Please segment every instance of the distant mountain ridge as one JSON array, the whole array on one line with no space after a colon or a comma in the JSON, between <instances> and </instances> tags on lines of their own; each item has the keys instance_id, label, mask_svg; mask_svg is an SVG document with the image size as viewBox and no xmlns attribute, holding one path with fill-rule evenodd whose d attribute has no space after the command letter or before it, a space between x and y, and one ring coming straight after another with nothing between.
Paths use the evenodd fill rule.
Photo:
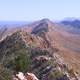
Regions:
<instances>
[{"instance_id":1,"label":"distant mountain ridge","mask_svg":"<svg viewBox=\"0 0 80 80\"><path fill-rule=\"evenodd\" d=\"M74 20L70 20L72 21L68 20L70 21L66 20L62 21L61 23L65 25L69 25L75 28L78 28L79 30L80 26L80 20L76 19Z\"/></svg>"}]
</instances>

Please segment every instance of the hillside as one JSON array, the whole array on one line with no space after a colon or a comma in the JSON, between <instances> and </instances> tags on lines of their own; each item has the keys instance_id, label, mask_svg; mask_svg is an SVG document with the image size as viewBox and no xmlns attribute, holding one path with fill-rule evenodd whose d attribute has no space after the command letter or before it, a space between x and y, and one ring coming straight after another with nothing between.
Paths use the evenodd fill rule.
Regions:
<instances>
[{"instance_id":1,"label":"hillside","mask_svg":"<svg viewBox=\"0 0 80 80\"><path fill-rule=\"evenodd\" d=\"M79 66L80 66L79 64L80 54L79 55L80 51L80 41L79 43L80 39L80 36L75 34L70 33L63 28L64 27L58 24L53 23L50 21L47 20L46 22L46 20L43 20L45 21L41 20L42 21L46 23L44 23L41 23L41 27L39 26L40 27L35 27L32 32L33 34L34 32L34 35L36 31L37 33L36 34L39 35L39 36L43 36L43 38L47 37L46 38L46 39L49 43L50 45L59 49L60 51L59 50L59 55L61 55L67 63L68 63L74 67L74 69L79 69L76 71L80 72L79 70L80 70ZM48 23L47 24L45 31L43 31L44 27L45 24L46 24L47 21L50 22ZM45 36L44 37L43 34L44 32Z\"/></svg>"}]
</instances>

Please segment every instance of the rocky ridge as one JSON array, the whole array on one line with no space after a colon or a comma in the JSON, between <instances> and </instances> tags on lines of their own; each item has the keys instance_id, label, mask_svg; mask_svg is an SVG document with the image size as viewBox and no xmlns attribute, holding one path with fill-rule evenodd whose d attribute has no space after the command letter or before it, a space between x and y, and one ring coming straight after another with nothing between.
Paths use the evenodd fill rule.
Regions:
<instances>
[{"instance_id":1,"label":"rocky ridge","mask_svg":"<svg viewBox=\"0 0 80 80\"><path fill-rule=\"evenodd\" d=\"M28 77L24 79L22 78L21 80L38 80L38 79L41 80L78 80L80 79L77 72L76 72L71 68L69 68L67 63L63 60L63 58L57 54L59 51L59 49L52 45L53 44L49 41L51 40L47 34L49 34L49 30L54 30L50 28L52 27L46 22L45 24L45 20L42 20L42 21L39 25L38 29L37 28L36 31L34 31L35 29L33 29L32 33L27 33L26 31L22 30L18 31L7 37L2 41L0 43L0 64L4 66L3 67L7 69L8 72L9 70L9 74L10 73L14 76L13 79L13 80L20 80L20 79L14 79L15 78L16 78L17 72L24 72L22 73L21 73L23 77L26 77L26 73L30 73L36 75L36 77L37 79L27 79ZM3 79L2 77L1 78L0 76L1 80L7 80L6 79L7 78ZM1 75L3 73L0 73L0 75L3 76L4 75ZM39 31L37 31L38 30L39 28ZM8 80L9 80L11 79L7 79Z\"/></svg>"}]
</instances>

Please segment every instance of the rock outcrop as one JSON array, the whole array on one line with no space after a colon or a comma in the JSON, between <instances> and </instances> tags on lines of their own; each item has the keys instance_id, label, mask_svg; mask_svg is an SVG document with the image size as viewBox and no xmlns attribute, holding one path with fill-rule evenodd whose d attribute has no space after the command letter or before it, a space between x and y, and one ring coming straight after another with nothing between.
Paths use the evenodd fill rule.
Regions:
<instances>
[{"instance_id":1,"label":"rock outcrop","mask_svg":"<svg viewBox=\"0 0 80 80\"><path fill-rule=\"evenodd\" d=\"M18 74L13 75L13 80L40 80L32 73L27 73L25 74L21 72L18 72Z\"/></svg>"}]
</instances>

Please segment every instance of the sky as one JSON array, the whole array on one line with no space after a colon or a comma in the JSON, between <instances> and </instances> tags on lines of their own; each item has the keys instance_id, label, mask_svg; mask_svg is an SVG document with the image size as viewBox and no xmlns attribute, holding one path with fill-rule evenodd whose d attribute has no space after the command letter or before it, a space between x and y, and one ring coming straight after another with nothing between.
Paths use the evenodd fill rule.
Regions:
<instances>
[{"instance_id":1,"label":"sky","mask_svg":"<svg viewBox=\"0 0 80 80\"><path fill-rule=\"evenodd\" d=\"M11 21L29 21L38 20L44 18L48 18L52 20L61 20L68 17L73 17L80 18L80 0L0 0L0 22L2 19L2 21L6 20L4 21L8 20L7 21L13 20Z\"/></svg>"}]
</instances>

